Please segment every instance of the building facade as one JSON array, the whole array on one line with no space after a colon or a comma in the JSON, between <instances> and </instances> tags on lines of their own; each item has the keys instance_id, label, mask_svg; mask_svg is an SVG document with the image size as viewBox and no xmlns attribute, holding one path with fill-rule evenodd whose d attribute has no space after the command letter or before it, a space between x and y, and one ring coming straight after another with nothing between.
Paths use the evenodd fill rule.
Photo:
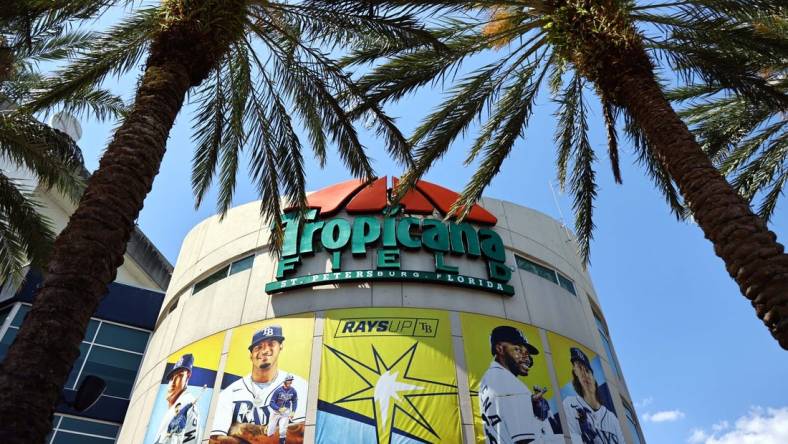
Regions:
<instances>
[{"instance_id":1,"label":"building facade","mask_svg":"<svg viewBox=\"0 0 788 444\"><path fill-rule=\"evenodd\" d=\"M47 444L109 444L115 442L129 404L130 395L145 349L154 326L171 276L172 266L139 229L135 229L130 238L124 260L97 311L92 318L80 348L80 355L72 370L63 392L64 399L73 399L79 385L87 375L99 376L107 382L107 390L93 407L84 412L77 412L64 403L58 405L53 421L53 429L47 440ZM42 280L40 270L30 269L20 287L0 277L0 360L3 359L34 299L35 293ZM75 208L74 203L53 190L48 190L40 186L37 178L27 170L15 168L14 164L0 161L0 166L12 177L27 184L39 206L38 210L49 219L55 232L61 232Z\"/></svg>"},{"instance_id":2,"label":"building facade","mask_svg":"<svg viewBox=\"0 0 788 444\"><path fill-rule=\"evenodd\" d=\"M213 216L193 228L185 238L134 388L119 438L119 443L210 442L229 436L252 442L322 443L511 442L644 443L598 299L589 276L579 260L572 235L560 223L536 211L497 199L483 198L461 223L445 218L457 193L423 180L392 209L389 198L396 179L381 178L369 183L352 180L309 194L309 211L301 218L285 209L281 256L269 254L270 227L261 220L257 201L231 209L223 218Z\"/></svg>"}]
</instances>

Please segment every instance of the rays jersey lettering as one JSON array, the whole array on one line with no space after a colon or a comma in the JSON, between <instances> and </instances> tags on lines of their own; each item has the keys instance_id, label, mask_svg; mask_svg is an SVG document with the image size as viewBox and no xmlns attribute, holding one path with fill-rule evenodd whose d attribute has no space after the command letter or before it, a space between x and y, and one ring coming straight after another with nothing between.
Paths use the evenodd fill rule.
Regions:
<instances>
[{"instance_id":1,"label":"rays jersey lettering","mask_svg":"<svg viewBox=\"0 0 788 444\"><path fill-rule=\"evenodd\" d=\"M603 405L597 410L593 410L581 396L570 396L564 399L563 404L567 417L571 439L573 443L592 444L626 444L617 417Z\"/></svg>"},{"instance_id":2,"label":"rays jersey lettering","mask_svg":"<svg viewBox=\"0 0 788 444\"><path fill-rule=\"evenodd\" d=\"M271 404L273 392L282 385L288 372L279 371L277 377L268 384L255 384L251 379L251 373L231 384L220 393L213 424L210 431L210 436L226 435L234 423L247 423L259 425L267 425L273 412ZM299 393L307 394L307 382L298 376L294 375L294 379L291 387ZM293 419L294 423L305 420L306 408L306 403L302 402L295 411ZM253 403L256 392L264 401L260 407L256 407Z\"/></svg>"},{"instance_id":3,"label":"rays jersey lettering","mask_svg":"<svg viewBox=\"0 0 788 444\"><path fill-rule=\"evenodd\" d=\"M490 366L483 376L480 384L479 397L480 409L484 431L487 444L511 444L536 441L547 435L553 435L549 422L540 420L534 416L531 398L532 393L523 382L496 361L492 361Z\"/></svg>"}]
</instances>

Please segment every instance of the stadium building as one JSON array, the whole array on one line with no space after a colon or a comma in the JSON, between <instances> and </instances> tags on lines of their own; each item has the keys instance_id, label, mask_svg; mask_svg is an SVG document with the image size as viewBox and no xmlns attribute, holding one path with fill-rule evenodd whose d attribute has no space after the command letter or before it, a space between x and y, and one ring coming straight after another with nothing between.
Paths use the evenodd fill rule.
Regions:
<instances>
[{"instance_id":1,"label":"stadium building","mask_svg":"<svg viewBox=\"0 0 788 444\"><path fill-rule=\"evenodd\" d=\"M634 444L644 442L598 299L587 271L581 265L571 233L557 221L534 210L499 200L484 197L461 223L445 217L458 194L439 185L421 180L394 208L390 204L390 191L397 179L384 177L367 183L352 179L309 194L306 215L284 209L281 255L269 253L270 226L259 217L259 201L233 208L222 218L214 216L197 225L186 235L135 383L118 441L122 443L198 443L233 437L252 443L515 443L519 441Z\"/></svg>"}]
</instances>

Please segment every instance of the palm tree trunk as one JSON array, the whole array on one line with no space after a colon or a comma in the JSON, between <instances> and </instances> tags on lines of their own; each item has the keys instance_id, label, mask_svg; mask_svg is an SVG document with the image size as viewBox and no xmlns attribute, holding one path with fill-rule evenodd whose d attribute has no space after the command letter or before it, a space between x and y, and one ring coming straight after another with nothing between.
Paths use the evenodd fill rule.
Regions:
<instances>
[{"instance_id":1,"label":"palm tree trunk","mask_svg":"<svg viewBox=\"0 0 788 444\"><path fill-rule=\"evenodd\" d=\"M641 42L640 37L629 24L613 1L606 17L596 19L609 25L618 21L620 32L603 35L585 32L573 33L583 49L570 55L582 74L591 80L601 92L627 111L645 134L658 159L672 176L697 223L714 246L715 252L724 262L728 272L754 307L758 316L783 348L788 350L788 256L774 234L714 167L689 130L666 99L654 74L653 66ZM585 22L574 29L590 29Z\"/></svg>"},{"instance_id":2,"label":"palm tree trunk","mask_svg":"<svg viewBox=\"0 0 788 444\"><path fill-rule=\"evenodd\" d=\"M620 97L646 135L657 156L670 173L706 237L713 243L716 253L725 263L728 273L737 282L743 295L750 299L757 313L781 347L788 350L788 256L774 233L768 229L764 221L754 214L746 201L738 195L721 174L715 169L686 126L679 118L666 99L654 77L630 75L621 80Z\"/></svg>"},{"instance_id":3,"label":"palm tree trunk","mask_svg":"<svg viewBox=\"0 0 788 444\"><path fill-rule=\"evenodd\" d=\"M14 56L12 48L8 45L5 37L0 34L0 82L8 81L13 76L14 66Z\"/></svg>"},{"instance_id":4,"label":"palm tree trunk","mask_svg":"<svg viewBox=\"0 0 788 444\"><path fill-rule=\"evenodd\" d=\"M68 225L56 240L42 288L37 295L32 308L0 367L0 443L42 443L51 428L51 419L63 386L79 353L79 346L89 321L123 261L126 246L145 197L150 190L162 160L168 135L190 86L201 80L192 60L204 60L204 54L187 54L188 45L170 45L154 42L144 75L137 92L133 109L115 134ZM158 40L166 40L172 32L164 31ZM189 42L196 52L199 45Z\"/></svg>"}]
</instances>

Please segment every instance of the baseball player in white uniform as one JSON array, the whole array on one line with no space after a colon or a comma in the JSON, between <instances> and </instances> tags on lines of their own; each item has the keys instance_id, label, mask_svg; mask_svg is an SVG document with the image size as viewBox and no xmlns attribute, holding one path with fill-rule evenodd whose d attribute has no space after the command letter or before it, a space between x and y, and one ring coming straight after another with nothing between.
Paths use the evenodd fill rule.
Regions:
<instances>
[{"instance_id":1,"label":"baseball player in white uniform","mask_svg":"<svg viewBox=\"0 0 788 444\"><path fill-rule=\"evenodd\" d=\"M582 350L572 347L570 351L570 359L572 364L573 386L578 396L568 396L563 401L563 406L566 413L572 443L593 444L625 444L619 422L615 414L602 404L597 382L595 378L588 358Z\"/></svg>"},{"instance_id":2,"label":"baseball player in white uniform","mask_svg":"<svg viewBox=\"0 0 788 444\"><path fill-rule=\"evenodd\" d=\"M278 358L283 346L284 338L281 326L273 325L255 332L249 347L252 370L249 374L231 384L220 393L210 436L210 443L241 443L263 441L276 426L274 422L274 410L271 405L274 392L286 384L291 384L291 389L303 396L307 393L308 384L304 379L279 369ZM293 404L292 415L288 415L288 421L296 424L305 422L306 402ZM284 442L287 425L284 430L280 430L280 442Z\"/></svg>"},{"instance_id":3,"label":"baseball player in white uniform","mask_svg":"<svg viewBox=\"0 0 788 444\"><path fill-rule=\"evenodd\" d=\"M481 380L479 394L480 410L487 444L519 444L551 441L555 437L548 419L539 419L534 413L534 401L541 401L542 391L535 396L517 376L527 376L530 368L533 364L532 356L539 353L538 349L527 342L526 338L520 330L510 326L498 326L492 330L490 338L492 354L494 358Z\"/></svg>"},{"instance_id":4,"label":"baseball player in white uniform","mask_svg":"<svg viewBox=\"0 0 788 444\"><path fill-rule=\"evenodd\" d=\"M168 408L162 419L154 444L198 444L202 440L199 428L199 413L196 407L197 399L191 394L186 391L187 386L193 370L194 358L192 354L183 354L167 375L169 382L166 394Z\"/></svg>"}]
</instances>

